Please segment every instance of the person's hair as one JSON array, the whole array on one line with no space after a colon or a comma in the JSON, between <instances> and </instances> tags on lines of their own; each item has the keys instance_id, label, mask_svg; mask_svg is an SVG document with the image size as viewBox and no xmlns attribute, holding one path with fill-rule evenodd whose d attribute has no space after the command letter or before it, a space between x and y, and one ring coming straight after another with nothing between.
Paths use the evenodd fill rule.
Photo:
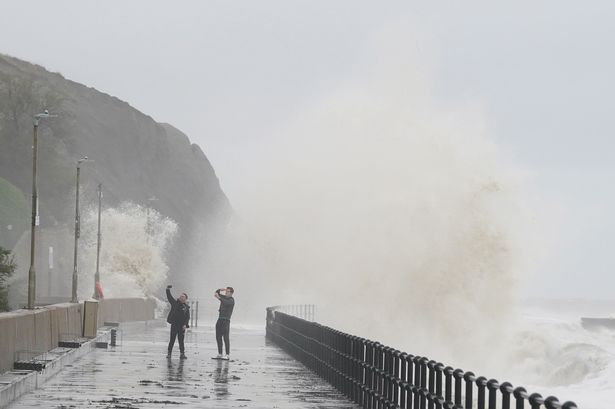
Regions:
<instances>
[{"instance_id":1,"label":"person's hair","mask_svg":"<svg viewBox=\"0 0 615 409\"><path fill-rule=\"evenodd\" d=\"M187 298L185 299L188 299L188 295L184 292L184 293L181 294L183 295Z\"/></svg>"},{"instance_id":2,"label":"person's hair","mask_svg":"<svg viewBox=\"0 0 615 409\"><path fill-rule=\"evenodd\" d=\"M227 289L228 291L229 289L231 293L234 293L234 291L233 287L228 286Z\"/></svg>"}]
</instances>

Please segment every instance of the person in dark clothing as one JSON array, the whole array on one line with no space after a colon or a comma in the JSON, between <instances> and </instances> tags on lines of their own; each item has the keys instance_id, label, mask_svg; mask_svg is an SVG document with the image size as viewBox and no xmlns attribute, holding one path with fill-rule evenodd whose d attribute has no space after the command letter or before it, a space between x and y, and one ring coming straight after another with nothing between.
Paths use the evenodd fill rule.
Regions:
<instances>
[{"instance_id":1,"label":"person in dark clothing","mask_svg":"<svg viewBox=\"0 0 615 409\"><path fill-rule=\"evenodd\" d=\"M216 338L218 350L218 354L217 359L229 360L230 350L229 331L230 333L230 321L233 310L234 309L235 301L233 297L234 291L232 287L217 289L214 295L220 302L219 313L219 317L216 324ZM223 351L223 342L224 340L225 355L222 355Z\"/></svg>"},{"instance_id":2,"label":"person in dark clothing","mask_svg":"<svg viewBox=\"0 0 615 409\"><path fill-rule=\"evenodd\" d=\"M186 359L184 344L185 329L189 327L190 313L190 308L186 302L188 297L186 293L181 294L178 299L174 299L170 290L172 286L168 284L166 291L167 298L172 307L167 318L167 322L171 324L170 339L168 346L168 351L167 358L171 358L172 351L176 338L178 339L180 354L180 359Z\"/></svg>"}]
</instances>

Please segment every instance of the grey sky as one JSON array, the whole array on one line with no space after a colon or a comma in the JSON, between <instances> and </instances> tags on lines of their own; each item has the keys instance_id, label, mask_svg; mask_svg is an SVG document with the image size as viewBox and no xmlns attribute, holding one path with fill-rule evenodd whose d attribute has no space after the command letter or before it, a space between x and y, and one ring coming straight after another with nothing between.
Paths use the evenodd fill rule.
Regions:
<instances>
[{"instance_id":1,"label":"grey sky","mask_svg":"<svg viewBox=\"0 0 615 409\"><path fill-rule=\"evenodd\" d=\"M158 121L172 123L200 145L211 160L231 201L250 169L250 156L267 143L267 138L286 120L356 71L380 32L392 26L408 27L412 35L399 41L424 57L440 104L449 106L469 99L479 101L487 116L489 128L507 161L527 173L529 202L547 203L537 217L544 217L555 230L551 256L535 267L542 272L532 283L536 294L613 298L615 263L612 256L615 231L615 186L612 182L615 121L615 53L615 3L607 1L584 3L573 1L458 2L450 1L427 2L305 1L101 1L4 1L0 13L0 52L40 64L67 77L121 98Z\"/></svg>"}]
</instances>

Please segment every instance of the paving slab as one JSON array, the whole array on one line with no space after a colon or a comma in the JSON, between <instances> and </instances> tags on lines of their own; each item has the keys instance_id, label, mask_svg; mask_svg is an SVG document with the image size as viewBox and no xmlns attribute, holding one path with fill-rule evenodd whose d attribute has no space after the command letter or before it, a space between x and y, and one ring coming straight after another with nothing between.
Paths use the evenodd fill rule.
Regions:
<instances>
[{"instance_id":1,"label":"paving slab","mask_svg":"<svg viewBox=\"0 0 615 409\"><path fill-rule=\"evenodd\" d=\"M358 408L324 381L265 338L264 326L231 325L231 361L210 359L217 354L213 325L190 329L186 336L186 360L180 360L177 344L171 359L166 358L169 329L163 321L146 322L121 324L117 347L95 350L64 369L40 388L22 396L7 408L106 408L110 409L163 408L283 408L354 409Z\"/></svg>"}]
</instances>

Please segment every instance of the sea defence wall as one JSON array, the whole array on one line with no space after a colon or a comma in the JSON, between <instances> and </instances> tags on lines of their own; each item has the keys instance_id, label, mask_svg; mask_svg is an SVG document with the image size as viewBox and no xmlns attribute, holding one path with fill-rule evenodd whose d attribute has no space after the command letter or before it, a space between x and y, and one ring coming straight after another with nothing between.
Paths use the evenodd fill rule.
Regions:
<instances>
[{"instance_id":1,"label":"sea defence wall","mask_svg":"<svg viewBox=\"0 0 615 409\"><path fill-rule=\"evenodd\" d=\"M103 326L104 322L120 322L153 320L156 306L155 300L150 298L115 298L111 299L104 299L99 302L98 313L98 327Z\"/></svg>"},{"instance_id":2,"label":"sea defence wall","mask_svg":"<svg viewBox=\"0 0 615 409\"><path fill-rule=\"evenodd\" d=\"M4 313L0 313L0 373L11 370L15 361L21 359L27 359L33 355L38 355L58 346L58 341L72 339L81 336L83 321L83 303L65 303L46 306L31 310L18 310ZM122 298L118 299L106 299L99 302L98 307L98 328L106 322L146 321L154 318L155 301L151 299L137 298Z\"/></svg>"}]
</instances>

